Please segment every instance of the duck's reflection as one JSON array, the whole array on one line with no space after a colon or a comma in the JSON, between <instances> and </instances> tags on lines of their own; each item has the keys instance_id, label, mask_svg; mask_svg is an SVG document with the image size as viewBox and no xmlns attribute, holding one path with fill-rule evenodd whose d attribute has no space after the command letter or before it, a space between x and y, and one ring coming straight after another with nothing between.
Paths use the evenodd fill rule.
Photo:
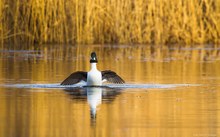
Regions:
<instances>
[{"instance_id":1,"label":"duck's reflection","mask_svg":"<svg viewBox=\"0 0 220 137\"><path fill-rule=\"evenodd\" d=\"M90 113L92 118L94 119L96 116L96 110L97 106L101 104L102 100L102 88L98 88L94 87L95 88L89 88L85 89L87 90L87 101L90 106Z\"/></svg>"},{"instance_id":2,"label":"duck's reflection","mask_svg":"<svg viewBox=\"0 0 220 137\"><path fill-rule=\"evenodd\" d=\"M94 121L96 119L97 107L103 103L108 102L110 102L114 100L116 96L120 94L121 89L110 88L106 87L85 87L83 88L65 89L66 93L68 93L71 97L73 99L81 101L87 101L90 107L90 111L91 117Z\"/></svg>"}]
</instances>

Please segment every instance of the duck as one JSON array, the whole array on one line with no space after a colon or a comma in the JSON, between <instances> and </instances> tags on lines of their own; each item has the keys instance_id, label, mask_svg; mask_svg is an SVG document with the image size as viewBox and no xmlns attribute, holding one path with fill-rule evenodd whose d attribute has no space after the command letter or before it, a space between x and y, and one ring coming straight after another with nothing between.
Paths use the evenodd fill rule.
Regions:
<instances>
[{"instance_id":1,"label":"duck","mask_svg":"<svg viewBox=\"0 0 220 137\"><path fill-rule=\"evenodd\" d=\"M82 81L86 82L86 86L102 86L103 82L107 81L111 83L118 84L124 84L125 82L116 72L109 70L99 71L97 68L97 66L98 60L95 52L92 52L91 54L90 63L90 67L91 65L90 71L87 72L83 71L78 71L74 72L65 79L61 84L62 85L71 85L76 84Z\"/></svg>"}]
</instances>

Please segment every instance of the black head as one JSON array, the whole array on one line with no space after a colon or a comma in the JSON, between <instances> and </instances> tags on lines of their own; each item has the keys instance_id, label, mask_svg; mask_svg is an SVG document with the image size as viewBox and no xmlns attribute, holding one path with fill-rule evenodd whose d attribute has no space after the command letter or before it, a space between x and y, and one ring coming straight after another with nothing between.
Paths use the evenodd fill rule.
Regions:
<instances>
[{"instance_id":1,"label":"black head","mask_svg":"<svg viewBox=\"0 0 220 137\"><path fill-rule=\"evenodd\" d=\"M91 55L90 63L97 63L98 62L97 57L95 52L92 52Z\"/></svg>"}]
</instances>

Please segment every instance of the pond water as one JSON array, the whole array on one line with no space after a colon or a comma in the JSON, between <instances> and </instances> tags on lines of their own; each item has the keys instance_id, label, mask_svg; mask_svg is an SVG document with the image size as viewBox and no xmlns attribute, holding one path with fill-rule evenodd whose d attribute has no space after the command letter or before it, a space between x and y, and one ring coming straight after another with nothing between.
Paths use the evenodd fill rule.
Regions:
<instances>
[{"instance_id":1,"label":"pond water","mask_svg":"<svg viewBox=\"0 0 220 137\"><path fill-rule=\"evenodd\" d=\"M170 47L166 46L154 46L156 47L136 45L130 46L122 45L118 46L100 45L79 46L48 45L44 46L30 47L27 49L20 49L13 47L6 46L1 48L0 53L0 137L110 137L127 137L150 136L177 137L177 136L188 137L215 137L220 136L220 49L215 47L203 46L181 48L177 46ZM112 70L116 72L126 81L125 85L108 84L102 88L97 87L93 88L83 87L83 82L76 86L69 86L65 87L59 85L68 75L75 71L79 70L88 71L90 67L89 60L91 51L96 51L98 58L98 70Z\"/></svg>"}]
</instances>

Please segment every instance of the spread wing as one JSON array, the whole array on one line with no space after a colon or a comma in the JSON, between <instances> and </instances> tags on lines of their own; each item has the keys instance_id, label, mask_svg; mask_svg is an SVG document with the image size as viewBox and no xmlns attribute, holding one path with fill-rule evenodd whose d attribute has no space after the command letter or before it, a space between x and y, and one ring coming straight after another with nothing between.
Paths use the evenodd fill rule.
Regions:
<instances>
[{"instance_id":1,"label":"spread wing","mask_svg":"<svg viewBox=\"0 0 220 137\"><path fill-rule=\"evenodd\" d=\"M101 72L102 74L102 80L106 79L108 81L112 83L121 84L122 84L126 82L118 75L113 71L109 70L106 70Z\"/></svg>"},{"instance_id":2,"label":"spread wing","mask_svg":"<svg viewBox=\"0 0 220 137\"><path fill-rule=\"evenodd\" d=\"M86 81L87 79L87 72L79 71L73 73L62 82L61 85L70 85L75 84L81 81L81 80Z\"/></svg>"}]
</instances>

